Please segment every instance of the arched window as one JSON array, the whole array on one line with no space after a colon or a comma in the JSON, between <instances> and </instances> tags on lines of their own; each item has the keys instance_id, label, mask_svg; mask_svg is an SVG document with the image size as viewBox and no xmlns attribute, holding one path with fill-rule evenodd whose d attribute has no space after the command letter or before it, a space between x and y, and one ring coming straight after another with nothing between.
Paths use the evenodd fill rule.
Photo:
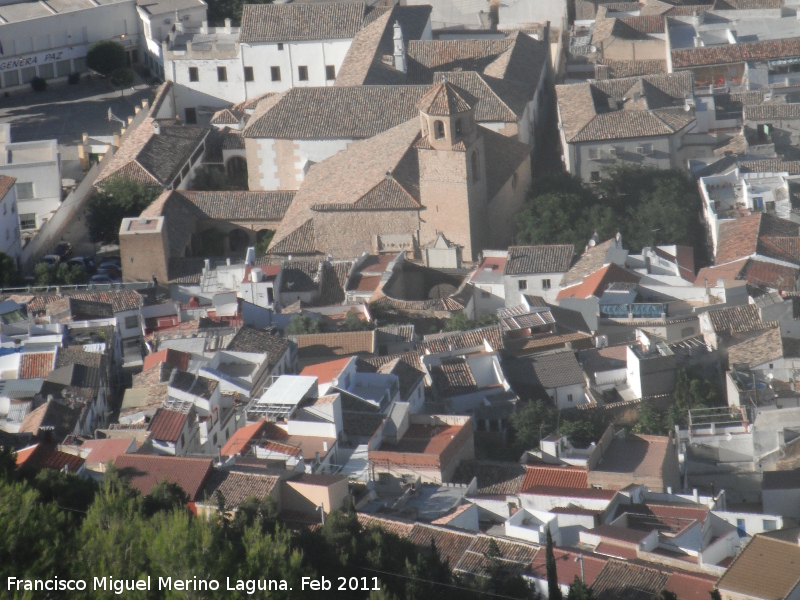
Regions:
<instances>
[{"instance_id":1,"label":"arched window","mask_svg":"<svg viewBox=\"0 0 800 600\"><path fill-rule=\"evenodd\" d=\"M229 182L236 187L242 187L247 190L248 172L246 159L241 156L232 156L226 163L226 172Z\"/></svg>"},{"instance_id":2,"label":"arched window","mask_svg":"<svg viewBox=\"0 0 800 600\"><path fill-rule=\"evenodd\" d=\"M479 161L478 152L476 151L471 154L471 161L472 179L474 183L480 180L480 176Z\"/></svg>"},{"instance_id":3,"label":"arched window","mask_svg":"<svg viewBox=\"0 0 800 600\"><path fill-rule=\"evenodd\" d=\"M445 135L445 130L443 121L437 119L434 123L434 134L436 139L442 139Z\"/></svg>"}]
</instances>

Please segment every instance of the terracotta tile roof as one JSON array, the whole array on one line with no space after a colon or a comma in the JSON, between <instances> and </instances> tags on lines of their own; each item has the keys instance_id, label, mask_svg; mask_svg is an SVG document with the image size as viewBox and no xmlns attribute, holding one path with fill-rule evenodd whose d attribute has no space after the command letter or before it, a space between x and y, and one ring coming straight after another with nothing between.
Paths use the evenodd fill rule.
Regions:
<instances>
[{"instance_id":1,"label":"terracotta tile roof","mask_svg":"<svg viewBox=\"0 0 800 600\"><path fill-rule=\"evenodd\" d=\"M798 278L798 273L800 267L791 267L753 259L749 259L745 265L740 278L755 286L766 287L781 290L790 290L795 289L795 283Z\"/></svg>"},{"instance_id":2,"label":"terracotta tile roof","mask_svg":"<svg viewBox=\"0 0 800 600\"><path fill-rule=\"evenodd\" d=\"M800 238L800 225L765 213L755 213L748 216L721 222L715 260L718 265L759 254L772 258L800 263L800 259L792 257L791 248L780 238Z\"/></svg>"},{"instance_id":3,"label":"terracotta tile roof","mask_svg":"<svg viewBox=\"0 0 800 600\"><path fill-rule=\"evenodd\" d=\"M43 427L53 427L53 439L58 442L74 432L80 416L80 411L61 404L54 400L48 400L46 403L26 415L21 423L19 433L30 433L34 436L41 436Z\"/></svg>"},{"instance_id":4,"label":"terracotta tile roof","mask_svg":"<svg viewBox=\"0 0 800 600\"><path fill-rule=\"evenodd\" d=\"M523 480L519 492L523 493L533 487L540 486L550 486L566 488L572 488L587 489L588 487L586 470L581 468L545 466L526 466Z\"/></svg>"},{"instance_id":5,"label":"terracotta tile roof","mask_svg":"<svg viewBox=\"0 0 800 600\"><path fill-rule=\"evenodd\" d=\"M114 462L116 468L120 471L120 475L129 480L132 487L138 490L141 494L146 495L159 483L165 479L169 482L178 484L188 495L191 501L201 500L200 492L212 471L212 460L204 458L188 458L134 454L124 454L117 457Z\"/></svg>"},{"instance_id":6,"label":"terracotta tile roof","mask_svg":"<svg viewBox=\"0 0 800 600\"><path fill-rule=\"evenodd\" d=\"M360 524L365 530L371 527L377 527L394 534L402 538L408 538L415 526L414 522L410 522L385 518L369 514L358 512L357 517Z\"/></svg>"},{"instance_id":7,"label":"terracotta tile roof","mask_svg":"<svg viewBox=\"0 0 800 600\"><path fill-rule=\"evenodd\" d=\"M28 304L28 308L29 312L39 316L45 312L47 305L65 296L81 300L85 300L112 304L112 308L115 313L139 309L143 304L142 297L134 291L90 291L88 292L78 292L66 293L62 296L56 295L39 295L34 297Z\"/></svg>"},{"instance_id":8,"label":"terracotta tile roof","mask_svg":"<svg viewBox=\"0 0 800 600\"><path fill-rule=\"evenodd\" d=\"M415 523L407 539L411 542L422 552L429 552L432 541L436 547L441 559L449 565L451 569L454 568L463 555L470 546L476 536L471 533L460 532L437 526Z\"/></svg>"},{"instance_id":9,"label":"terracotta tile roof","mask_svg":"<svg viewBox=\"0 0 800 600\"><path fill-rule=\"evenodd\" d=\"M604 59L595 63L595 79L610 79L667 73L666 60L612 60Z\"/></svg>"},{"instance_id":10,"label":"terracotta tile roof","mask_svg":"<svg viewBox=\"0 0 800 600\"><path fill-rule=\"evenodd\" d=\"M795 120L800 119L800 103L788 103L784 104L769 104L749 105L744 107L744 119L752 121L781 119L779 120Z\"/></svg>"},{"instance_id":11,"label":"terracotta tile roof","mask_svg":"<svg viewBox=\"0 0 800 600\"><path fill-rule=\"evenodd\" d=\"M226 349L232 351L259 353L264 353L268 354L268 370L272 370L279 360L281 360L287 351L289 351L292 345L288 339L282 338L267 331L259 329L249 325L244 325L237 332L228 344Z\"/></svg>"},{"instance_id":12,"label":"terracotta tile roof","mask_svg":"<svg viewBox=\"0 0 800 600\"><path fill-rule=\"evenodd\" d=\"M248 453L254 440L260 437L267 429L267 422L264 420L251 424L249 424L235 431L230 438L220 450L222 456L230 456L242 454L243 455Z\"/></svg>"},{"instance_id":13,"label":"terracotta tile roof","mask_svg":"<svg viewBox=\"0 0 800 600\"><path fill-rule=\"evenodd\" d=\"M615 241L614 238L590 247L584 251L578 260L567 272L564 276L562 282L562 286L572 285L583 281L585 277L595 272L601 268L606 264L606 257L608 252L612 247Z\"/></svg>"},{"instance_id":14,"label":"terracotta tile roof","mask_svg":"<svg viewBox=\"0 0 800 600\"><path fill-rule=\"evenodd\" d=\"M237 508L249 498L254 497L260 500L266 498L280 481L280 477L251 471L238 470L234 467L229 469L214 469L200 493L200 497L204 499L207 503L216 505L217 500L216 493L222 494L227 509L232 510Z\"/></svg>"},{"instance_id":15,"label":"terracotta tile roof","mask_svg":"<svg viewBox=\"0 0 800 600\"><path fill-rule=\"evenodd\" d=\"M124 454L130 451L135 451L136 445L131 438L111 438L107 439L100 439L86 440L80 447L80 451L89 450L89 452L85 457L86 464L103 464L114 461L118 455ZM133 450L130 449L132 445Z\"/></svg>"},{"instance_id":16,"label":"terracotta tile roof","mask_svg":"<svg viewBox=\"0 0 800 600\"><path fill-rule=\"evenodd\" d=\"M753 337L732 345L728 348L728 356L730 365L739 365L743 364L755 367L785 357L791 357L792 353L786 352L779 327L773 327Z\"/></svg>"},{"instance_id":17,"label":"terracotta tile roof","mask_svg":"<svg viewBox=\"0 0 800 600\"><path fill-rule=\"evenodd\" d=\"M601 541L594 550L595 553L605 555L611 557L629 560L637 559L638 554L637 549L629 545L606 541Z\"/></svg>"},{"instance_id":18,"label":"terracotta tile roof","mask_svg":"<svg viewBox=\"0 0 800 600\"><path fill-rule=\"evenodd\" d=\"M319 363L305 367L301 370L300 375L317 377L320 384L330 382L340 374L343 369L347 366L352 359L351 357L346 357L340 359Z\"/></svg>"},{"instance_id":19,"label":"terracotta tile roof","mask_svg":"<svg viewBox=\"0 0 800 600\"><path fill-rule=\"evenodd\" d=\"M768 159L756 161L743 161L739 162L740 172L786 172L792 175L796 175L800 174L800 161L785 161L781 159Z\"/></svg>"},{"instance_id":20,"label":"terracotta tile roof","mask_svg":"<svg viewBox=\"0 0 800 600\"><path fill-rule=\"evenodd\" d=\"M165 363L171 366L185 371L188 367L189 361L191 357L189 353L184 352L172 349L167 349L153 353L144 357L143 370L147 370L161 363Z\"/></svg>"},{"instance_id":21,"label":"terracotta tile roof","mask_svg":"<svg viewBox=\"0 0 800 600\"><path fill-rule=\"evenodd\" d=\"M363 26L365 17L365 5L361 3L310 3L308 4L273 5L246 5L242 12L240 41L244 43L253 43L322 40L353 39Z\"/></svg>"},{"instance_id":22,"label":"terracotta tile roof","mask_svg":"<svg viewBox=\"0 0 800 600\"><path fill-rule=\"evenodd\" d=\"M618 514L627 513L627 524L628 528L649 533L655 528L660 533L679 534L696 523L704 523L710 511L707 507L687 505L663 504L649 502L644 504L635 504L619 507Z\"/></svg>"},{"instance_id":23,"label":"terracotta tile roof","mask_svg":"<svg viewBox=\"0 0 800 600\"><path fill-rule=\"evenodd\" d=\"M724 593L728 592L746 597L769 598L787 598L796 592L800 578L800 546L795 542L789 542L757 534L751 539L717 583L717 587Z\"/></svg>"},{"instance_id":24,"label":"terracotta tile roof","mask_svg":"<svg viewBox=\"0 0 800 600\"><path fill-rule=\"evenodd\" d=\"M418 116L417 103L428 90L429 86L362 86L350 87L328 86L329 87L294 88L286 92L264 112L260 111L250 119L243 133L245 138L306 139L363 139L372 137Z\"/></svg>"},{"instance_id":25,"label":"terracotta tile roof","mask_svg":"<svg viewBox=\"0 0 800 600\"><path fill-rule=\"evenodd\" d=\"M529 100L521 87L512 82L507 82L472 71L436 71L433 77L433 81L441 81L443 77L450 83L467 92L476 99L477 103L474 107L475 122L498 122L517 123L522 116Z\"/></svg>"},{"instance_id":26,"label":"terracotta tile roof","mask_svg":"<svg viewBox=\"0 0 800 600\"><path fill-rule=\"evenodd\" d=\"M463 89L458 89L450 83L445 81L440 81L433 86L418 102L416 106L421 112L434 116L449 116L466 112L472 109L477 100Z\"/></svg>"},{"instance_id":27,"label":"terracotta tile roof","mask_svg":"<svg viewBox=\"0 0 800 600\"><path fill-rule=\"evenodd\" d=\"M290 190L285 191L199 191L176 190L172 192L172 198L181 198L192 203L210 219L235 220L255 220L278 221L282 219L294 197L295 192Z\"/></svg>"},{"instance_id":28,"label":"terracotta tile roof","mask_svg":"<svg viewBox=\"0 0 800 600\"><path fill-rule=\"evenodd\" d=\"M493 325L485 327L461 332L448 332L426 335L419 345L419 350L425 354L432 354L454 350L464 350L474 348L483 348L487 343L495 352L504 349L503 335L500 326Z\"/></svg>"},{"instance_id":29,"label":"terracotta tile roof","mask_svg":"<svg viewBox=\"0 0 800 600\"><path fill-rule=\"evenodd\" d=\"M477 495L507 495L519 493L523 488L523 483L526 473L525 467L517 463L493 461L479 461L472 460L460 462L453 476L453 482L465 484L470 484L473 478L477 478Z\"/></svg>"},{"instance_id":30,"label":"terracotta tile roof","mask_svg":"<svg viewBox=\"0 0 800 600\"><path fill-rule=\"evenodd\" d=\"M408 44L408 61L409 81L424 83L432 83L434 71L476 71L481 72L493 62L502 54L507 51L514 41L511 37L501 39L438 40L411 40Z\"/></svg>"},{"instance_id":31,"label":"terracotta tile roof","mask_svg":"<svg viewBox=\"0 0 800 600\"><path fill-rule=\"evenodd\" d=\"M20 364L18 374L19 379L45 378L55 367L55 352L25 352L20 355Z\"/></svg>"},{"instance_id":32,"label":"terracotta tile roof","mask_svg":"<svg viewBox=\"0 0 800 600\"><path fill-rule=\"evenodd\" d=\"M711 323L714 332L728 334L761 330L765 328L765 324L762 322L758 308L755 304L749 304L742 306L725 308L718 310L713 310L706 312Z\"/></svg>"},{"instance_id":33,"label":"terracotta tile roof","mask_svg":"<svg viewBox=\"0 0 800 600\"><path fill-rule=\"evenodd\" d=\"M610 284L615 283L638 283L640 276L633 273L619 266L615 263L610 263L584 278L582 282L568 287L563 287L559 292L557 299L560 300L564 298L577 298L581 299L593 297L601 297Z\"/></svg>"},{"instance_id":34,"label":"terracotta tile roof","mask_svg":"<svg viewBox=\"0 0 800 600\"><path fill-rule=\"evenodd\" d=\"M164 442L176 443L179 439L185 424L191 417L190 413L172 410L164 408L159 408L150 422L148 430L152 433L153 439Z\"/></svg>"},{"instance_id":35,"label":"terracotta tile roof","mask_svg":"<svg viewBox=\"0 0 800 600\"><path fill-rule=\"evenodd\" d=\"M19 450L15 455L17 469L38 471L46 468L60 471L65 468L74 473L78 471L84 464L84 459L76 455L58 450L55 444L49 443L39 443L29 447Z\"/></svg>"},{"instance_id":36,"label":"terracotta tile roof","mask_svg":"<svg viewBox=\"0 0 800 600\"><path fill-rule=\"evenodd\" d=\"M544 273L564 273L569 270L575 247L571 245L544 245L542 246L513 246L508 249L508 256L505 264L504 275L522 275Z\"/></svg>"},{"instance_id":37,"label":"terracotta tile roof","mask_svg":"<svg viewBox=\"0 0 800 600\"><path fill-rule=\"evenodd\" d=\"M682 600L707 600L710 596L711 590L715 588L716 577L704 574L675 571L669 576L665 589L674 593Z\"/></svg>"},{"instance_id":38,"label":"terracotta tile roof","mask_svg":"<svg viewBox=\"0 0 800 600\"><path fill-rule=\"evenodd\" d=\"M444 469L473 435L472 420L463 425L449 425L443 424L432 426L417 424L410 425L402 438L395 444L382 443L377 449L369 451L369 461L373 464L387 466L416 467Z\"/></svg>"},{"instance_id":39,"label":"terracotta tile roof","mask_svg":"<svg viewBox=\"0 0 800 600\"><path fill-rule=\"evenodd\" d=\"M375 331L365 331L363 332L345 332L299 335L295 337L300 358L324 357L341 356L359 354L376 354Z\"/></svg>"},{"instance_id":40,"label":"terracotta tile roof","mask_svg":"<svg viewBox=\"0 0 800 600\"><path fill-rule=\"evenodd\" d=\"M665 586L669 578L667 574L659 570L610 559L592 584L592 589L597 600L639 600L645 598L650 598L659 593Z\"/></svg>"},{"instance_id":41,"label":"terracotta tile roof","mask_svg":"<svg viewBox=\"0 0 800 600\"><path fill-rule=\"evenodd\" d=\"M717 266L704 267L698 271L694 284L698 286L703 286L707 283L711 286L716 286L719 280L730 281L741 280L743 271L749 259L744 259L732 262Z\"/></svg>"},{"instance_id":42,"label":"terracotta tile roof","mask_svg":"<svg viewBox=\"0 0 800 600\"><path fill-rule=\"evenodd\" d=\"M4 198L12 188L16 182L16 178L5 175L0 175L0 199Z\"/></svg>"},{"instance_id":43,"label":"terracotta tile roof","mask_svg":"<svg viewBox=\"0 0 800 600\"><path fill-rule=\"evenodd\" d=\"M561 585L572 585L576 576L581 577L581 566L578 560L579 553L555 547L553 552L556 562L558 580ZM583 559L583 574L587 585L592 585L609 560L605 557L586 552L580 552ZM546 580L546 552L539 552L531 562L531 576L541 580Z\"/></svg>"},{"instance_id":44,"label":"terracotta tile roof","mask_svg":"<svg viewBox=\"0 0 800 600\"><path fill-rule=\"evenodd\" d=\"M540 385L547 390L570 385L585 385L585 375L572 350L537 354L520 360L531 369L530 376Z\"/></svg>"},{"instance_id":45,"label":"terracotta tile roof","mask_svg":"<svg viewBox=\"0 0 800 600\"><path fill-rule=\"evenodd\" d=\"M477 390L478 386L467 361L462 357L452 357L442 361L442 364L436 365L430 367L430 374L433 381L433 385L440 398L446 398L470 393Z\"/></svg>"},{"instance_id":46,"label":"terracotta tile roof","mask_svg":"<svg viewBox=\"0 0 800 600\"><path fill-rule=\"evenodd\" d=\"M153 366L133 376L132 384L132 388L144 388L153 386L159 384L164 384L168 382L171 374L175 367L172 366L165 362L158 362Z\"/></svg>"},{"instance_id":47,"label":"terracotta tile roof","mask_svg":"<svg viewBox=\"0 0 800 600\"><path fill-rule=\"evenodd\" d=\"M668 452L675 451L668 437L637 434L629 434L623 438L615 437L604 454L602 462L592 470L616 473L634 474L645 477L662 477L662 468ZM591 470L588 477L591 483Z\"/></svg>"},{"instance_id":48,"label":"terracotta tile roof","mask_svg":"<svg viewBox=\"0 0 800 600\"><path fill-rule=\"evenodd\" d=\"M753 60L778 59L800 56L800 38L782 38L784 39L765 40L725 45L672 50L672 58L673 68L688 68L707 65L736 63Z\"/></svg>"},{"instance_id":49,"label":"terracotta tile roof","mask_svg":"<svg viewBox=\"0 0 800 600\"><path fill-rule=\"evenodd\" d=\"M695 119L693 112L684 110L685 94L693 92L693 78L690 72L651 75L622 79L607 80L556 86L560 120L568 143L670 135L686 126Z\"/></svg>"},{"instance_id":50,"label":"terracotta tile roof","mask_svg":"<svg viewBox=\"0 0 800 600\"><path fill-rule=\"evenodd\" d=\"M520 574L527 571L539 552L543 550L541 546L479 534L473 540L469 547L458 562L453 568L454 572L476 576L489 577L491 573L491 569L498 563L505 574L510 575ZM500 554L493 559L488 556L488 551L493 540Z\"/></svg>"}]
</instances>

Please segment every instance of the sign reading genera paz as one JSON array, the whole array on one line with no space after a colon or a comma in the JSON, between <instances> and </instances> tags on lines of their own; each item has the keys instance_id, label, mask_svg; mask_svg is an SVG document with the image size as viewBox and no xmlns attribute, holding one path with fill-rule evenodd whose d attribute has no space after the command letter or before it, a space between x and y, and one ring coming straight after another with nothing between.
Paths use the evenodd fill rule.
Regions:
<instances>
[{"instance_id":1,"label":"sign reading genera paz","mask_svg":"<svg viewBox=\"0 0 800 600\"><path fill-rule=\"evenodd\" d=\"M35 66L41 64L82 57L87 54L87 45L80 45L20 56L15 58L7 59L0 57L0 72L8 70L16 69Z\"/></svg>"}]
</instances>

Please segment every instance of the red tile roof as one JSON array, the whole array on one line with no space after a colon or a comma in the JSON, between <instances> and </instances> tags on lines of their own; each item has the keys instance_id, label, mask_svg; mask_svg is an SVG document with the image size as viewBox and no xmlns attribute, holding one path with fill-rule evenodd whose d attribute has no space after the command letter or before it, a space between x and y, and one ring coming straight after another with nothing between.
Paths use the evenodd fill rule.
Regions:
<instances>
[{"instance_id":1,"label":"red tile roof","mask_svg":"<svg viewBox=\"0 0 800 600\"><path fill-rule=\"evenodd\" d=\"M559 583L563 585L571 585L576 576L581 577L581 566L577 559L580 553L554 548L554 555L556 562ZM607 558L582 551L584 576L586 584L591 586L607 562ZM546 580L546 556L545 552L539 552L532 562L531 575L537 579Z\"/></svg>"},{"instance_id":2,"label":"red tile roof","mask_svg":"<svg viewBox=\"0 0 800 600\"><path fill-rule=\"evenodd\" d=\"M24 469L39 470L47 468L61 471L66 465L70 472L77 472L84 463L84 459L79 456L58 450L55 444L41 443L23 449L16 453L16 464L18 469Z\"/></svg>"},{"instance_id":3,"label":"red tile roof","mask_svg":"<svg viewBox=\"0 0 800 600\"><path fill-rule=\"evenodd\" d=\"M189 417L189 414L164 408L159 408L150 423L149 428L154 439L160 441L176 443L179 439L185 423Z\"/></svg>"},{"instance_id":4,"label":"red tile roof","mask_svg":"<svg viewBox=\"0 0 800 600\"><path fill-rule=\"evenodd\" d=\"M559 496L570 498L583 498L611 500L616 493L615 491L590 488L586 489L551 486L544 486L540 485L529 488L523 493L534 495Z\"/></svg>"},{"instance_id":5,"label":"red tile roof","mask_svg":"<svg viewBox=\"0 0 800 600\"><path fill-rule=\"evenodd\" d=\"M89 452L85 457L87 464L104 464L108 462L113 462L119 455L127 453L129 448L136 449L136 442L131 438L110 438L106 439L87 440L80 447L81 450L89 450Z\"/></svg>"},{"instance_id":6,"label":"red tile roof","mask_svg":"<svg viewBox=\"0 0 800 600\"><path fill-rule=\"evenodd\" d=\"M614 263L610 263L584 278L581 283L561 290L556 298L559 300L565 298L588 298L593 296L600 297L608 286L612 283L620 282L631 283L638 283L640 277L620 267Z\"/></svg>"},{"instance_id":7,"label":"red tile roof","mask_svg":"<svg viewBox=\"0 0 800 600\"><path fill-rule=\"evenodd\" d=\"M231 456L241 454L245 454L250 450L252 441L263 433L267 428L268 421L264 420L248 425L236 430L220 451L223 456Z\"/></svg>"},{"instance_id":8,"label":"red tile roof","mask_svg":"<svg viewBox=\"0 0 800 600\"><path fill-rule=\"evenodd\" d=\"M673 572L670 576L665 586L665 589L674 593L681 600L708 600L711 590L715 587L716 577L708 575L696 573Z\"/></svg>"},{"instance_id":9,"label":"red tile roof","mask_svg":"<svg viewBox=\"0 0 800 600\"><path fill-rule=\"evenodd\" d=\"M638 555L636 549L631 547L606 541L603 541L596 547L594 551L599 554L625 559L636 559Z\"/></svg>"},{"instance_id":10,"label":"red tile roof","mask_svg":"<svg viewBox=\"0 0 800 600\"><path fill-rule=\"evenodd\" d=\"M317 377L319 383L325 383L330 382L339 375L352 359L352 356L304 367L299 375Z\"/></svg>"},{"instance_id":11,"label":"red tile roof","mask_svg":"<svg viewBox=\"0 0 800 600\"><path fill-rule=\"evenodd\" d=\"M55 352L33 352L31 353L22 353L20 359L19 373L18 377L21 379L38 378L44 378L54 369L55 356Z\"/></svg>"},{"instance_id":12,"label":"red tile roof","mask_svg":"<svg viewBox=\"0 0 800 600\"><path fill-rule=\"evenodd\" d=\"M524 492L533 487L538 486L550 486L557 487L587 489L588 487L586 470L576 467L540 466L527 466L526 471L520 491Z\"/></svg>"},{"instance_id":13,"label":"red tile roof","mask_svg":"<svg viewBox=\"0 0 800 600\"><path fill-rule=\"evenodd\" d=\"M185 371L187 370L191 354L173 349L166 349L149 355L144 358L143 371L147 370L159 363L163 362Z\"/></svg>"},{"instance_id":14,"label":"red tile roof","mask_svg":"<svg viewBox=\"0 0 800 600\"><path fill-rule=\"evenodd\" d=\"M212 471L212 459L198 458L186 458L150 455L130 454L124 454L117 457L114 462L121 475L129 480L131 485L145 496L159 483L163 480L178 484L189 496L191 501L197 501L201 490Z\"/></svg>"}]
</instances>

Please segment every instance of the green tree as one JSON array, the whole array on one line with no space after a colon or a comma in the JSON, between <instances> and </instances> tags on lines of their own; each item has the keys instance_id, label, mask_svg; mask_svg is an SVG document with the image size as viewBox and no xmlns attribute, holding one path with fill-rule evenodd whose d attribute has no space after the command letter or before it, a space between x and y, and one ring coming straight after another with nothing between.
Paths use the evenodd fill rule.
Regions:
<instances>
[{"instance_id":1,"label":"green tree","mask_svg":"<svg viewBox=\"0 0 800 600\"><path fill-rule=\"evenodd\" d=\"M710 598L710 600L722 600L721 594L720 594L719 590L715 589L709 592Z\"/></svg>"},{"instance_id":2,"label":"green tree","mask_svg":"<svg viewBox=\"0 0 800 600\"><path fill-rule=\"evenodd\" d=\"M150 517L159 512L172 512L176 510L185 509L186 505L189 501L189 498L185 491L177 484L162 480L151 491L142 501L142 511L145 516Z\"/></svg>"},{"instance_id":3,"label":"green tree","mask_svg":"<svg viewBox=\"0 0 800 600\"><path fill-rule=\"evenodd\" d=\"M288 326L284 332L288 335L298 335L307 334L322 333L322 328L319 321L307 316L303 314L296 314L291 319Z\"/></svg>"},{"instance_id":4,"label":"green tree","mask_svg":"<svg viewBox=\"0 0 800 600\"><path fill-rule=\"evenodd\" d=\"M211 191L230 190L232 188L223 169L218 168L211 166L203 166L196 169L193 176L190 187L192 190Z\"/></svg>"},{"instance_id":5,"label":"green tree","mask_svg":"<svg viewBox=\"0 0 800 600\"><path fill-rule=\"evenodd\" d=\"M109 40L105 40L94 43L89 49L86 56L86 64L88 68L104 76L108 76L116 70L125 68L127 65L127 57L124 47L119 43Z\"/></svg>"},{"instance_id":6,"label":"green tree","mask_svg":"<svg viewBox=\"0 0 800 600\"><path fill-rule=\"evenodd\" d=\"M263 230L258 232L257 237L258 241L255 247L256 254L259 256L263 256L267 253L269 246L275 234L275 230Z\"/></svg>"},{"instance_id":7,"label":"green tree","mask_svg":"<svg viewBox=\"0 0 800 600\"><path fill-rule=\"evenodd\" d=\"M494 313L489 313L476 319L471 319L463 313L457 313L445 322L444 331L450 332L459 331L466 331L495 324L499 321L497 317Z\"/></svg>"},{"instance_id":8,"label":"green tree","mask_svg":"<svg viewBox=\"0 0 800 600\"><path fill-rule=\"evenodd\" d=\"M673 592L666 590L662 590L661 592L653 596L653 600L679 600L677 594Z\"/></svg>"},{"instance_id":9,"label":"green tree","mask_svg":"<svg viewBox=\"0 0 800 600\"><path fill-rule=\"evenodd\" d=\"M650 402L643 401L640 406L637 421L633 429L634 433L641 433L649 435L666 435L669 431L669 426L667 422L667 417L664 411L659 410Z\"/></svg>"},{"instance_id":10,"label":"green tree","mask_svg":"<svg viewBox=\"0 0 800 600\"><path fill-rule=\"evenodd\" d=\"M97 191L92 197L89 202L88 226L91 240L96 243L119 243L119 231L123 218L138 216L163 191L158 187L134 181L129 178L117 176L103 182L102 189Z\"/></svg>"},{"instance_id":11,"label":"green tree","mask_svg":"<svg viewBox=\"0 0 800 600\"><path fill-rule=\"evenodd\" d=\"M34 283L38 286L61 285L70 285L83 284L89 282L89 276L80 265L71 266L66 263L61 263L55 266L50 266L45 263L38 263L34 268Z\"/></svg>"},{"instance_id":12,"label":"green tree","mask_svg":"<svg viewBox=\"0 0 800 600\"><path fill-rule=\"evenodd\" d=\"M271 0L210 0L208 3L208 16L209 24L213 26L223 26L225 18L231 18L233 26L239 26L241 22L242 12L244 4L270 4Z\"/></svg>"},{"instance_id":13,"label":"green tree","mask_svg":"<svg viewBox=\"0 0 800 600\"><path fill-rule=\"evenodd\" d=\"M598 426L594 421L585 418L569 421L565 421L561 424L560 433L566 435L572 445L578 448L588 448L593 441L596 442L601 436L604 428L601 425L598 432Z\"/></svg>"},{"instance_id":14,"label":"green tree","mask_svg":"<svg viewBox=\"0 0 800 600\"><path fill-rule=\"evenodd\" d=\"M45 92L48 86L47 80L41 77L34 77L30 82L32 90L35 92Z\"/></svg>"},{"instance_id":15,"label":"green tree","mask_svg":"<svg viewBox=\"0 0 800 600\"><path fill-rule=\"evenodd\" d=\"M548 587L548 596L549 600L562 600L562 592L558 580L557 567L555 559L552 535L548 526L546 533L546 571Z\"/></svg>"},{"instance_id":16,"label":"green tree","mask_svg":"<svg viewBox=\"0 0 800 600\"><path fill-rule=\"evenodd\" d=\"M525 451L539 448L540 435L545 436L556 431L558 418L558 413L552 405L541 400L532 400L523 404L519 410L512 415L510 422L514 451L516 456L520 456Z\"/></svg>"},{"instance_id":17,"label":"green tree","mask_svg":"<svg viewBox=\"0 0 800 600\"><path fill-rule=\"evenodd\" d=\"M0 288L13 287L22 284L22 277L13 258L7 254L0 252Z\"/></svg>"},{"instance_id":18,"label":"green tree","mask_svg":"<svg viewBox=\"0 0 800 600\"><path fill-rule=\"evenodd\" d=\"M688 411L694 409L718 406L722 404L720 391L714 383L698 373L684 369L677 371L675 390L673 394L675 401L669 412L670 428L675 425L686 426L688 422Z\"/></svg>"},{"instance_id":19,"label":"green tree","mask_svg":"<svg viewBox=\"0 0 800 600\"><path fill-rule=\"evenodd\" d=\"M110 75L110 83L115 87L120 88L121 93L121 97L124 97L124 89L133 85L135 80L133 70L126 68L121 68L113 71Z\"/></svg>"},{"instance_id":20,"label":"green tree","mask_svg":"<svg viewBox=\"0 0 800 600\"><path fill-rule=\"evenodd\" d=\"M92 504L98 485L92 480L87 480L73 473L58 471L51 469L43 469L30 480L32 484L38 492L42 502L52 502L58 505L61 509L74 511L78 514L85 513Z\"/></svg>"},{"instance_id":21,"label":"green tree","mask_svg":"<svg viewBox=\"0 0 800 600\"><path fill-rule=\"evenodd\" d=\"M343 321L339 324L339 330L348 332L359 331L369 331L374 329L374 325L371 321L363 320L358 317L358 312L354 310L350 310Z\"/></svg>"},{"instance_id":22,"label":"green tree","mask_svg":"<svg viewBox=\"0 0 800 600\"><path fill-rule=\"evenodd\" d=\"M567 597L567 600L593 600L594 598L591 588L590 588L576 575L573 582L570 587Z\"/></svg>"}]
</instances>

